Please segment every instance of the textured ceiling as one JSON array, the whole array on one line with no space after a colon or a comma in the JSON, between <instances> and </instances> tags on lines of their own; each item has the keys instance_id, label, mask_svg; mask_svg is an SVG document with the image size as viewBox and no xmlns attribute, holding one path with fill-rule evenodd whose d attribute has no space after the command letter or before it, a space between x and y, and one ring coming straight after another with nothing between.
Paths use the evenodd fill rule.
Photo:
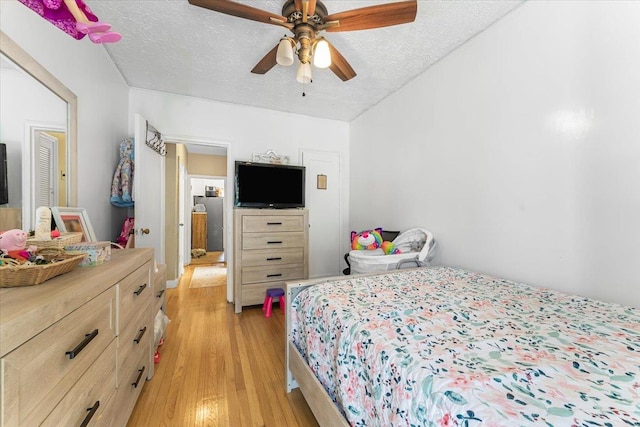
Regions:
<instances>
[{"instance_id":1,"label":"textured ceiling","mask_svg":"<svg viewBox=\"0 0 640 427\"><path fill-rule=\"evenodd\" d=\"M264 76L250 73L255 64L271 49L288 30L281 27L229 16L190 5L187 0L134 0L90 1L90 6L101 21L109 22L124 37L119 43L104 45L129 84L135 87L312 116L347 121L352 120L407 83L440 59L519 5L522 1L456 0L419 0L416 22L392 27L360 31L325 33L325 37L344 55L358 75L348 82L343 82L328 69L313 69L313 83L304 86L306 96L302 97L303 86L295 80L296 63L290 67L276 66ZM342 1L324 0L330 14L391 1L373 0ZM280 15L284 0L235 0Z\"/></svg>"}]
</instances>

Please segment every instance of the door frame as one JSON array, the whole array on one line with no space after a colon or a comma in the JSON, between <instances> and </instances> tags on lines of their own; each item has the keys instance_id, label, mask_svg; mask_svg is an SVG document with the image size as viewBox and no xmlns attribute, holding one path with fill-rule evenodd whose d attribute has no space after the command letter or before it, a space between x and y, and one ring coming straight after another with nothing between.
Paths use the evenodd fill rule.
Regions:
<instances>
[{"instance_id":1,"label":"door frame","mask_svg":"<svg viewBox=\"0 0 640 427\"><path fill-rule=\"evenodd\" d=\"M33 121L24 121L24 137L22 143L22 195L23 199L22 208L22 228L26 230L33 229L35 220L35 194L33 182L34 178L33 153L34 140L36 132L51 132L64 133L68 140L68 131L66 125L56 123ZM67 198L67 205L71 205L69 197L70 193L69 180L67 180L67 186L66 190ZM67 154L67 162L66 167L69 171L69 157Z\"/></svg>"},{"instance_id":2,"label":"door frame","mask_svg":"<svg viewBox=\"0 0 640 427\"><path fill-rule=\"evenodd\" d=\"M222 147L226 149L227 157L227 177L214 177L217 179L225 179L225 194L229 194L233 195L235 191L234 184L234 162L235 156L233 150L233 144L229 141L172 134L164 134L165 143L206 146L211 147ZM225 259L227 263L227 302L233 302L233 267L234 263L233 254L233 226L227 226L225 230L224 237ZM226 226L233 223L233 203L228 202L227 197L225 197L224 205L223 222ZM184 245L186 241L190 241L191 225L191 217L187 214L185 217L185 229L184 238L185 242L178 242ZM189 200L191 192L185 192L182 202L185 206L189 206ZM185 252L185 259L190 259L190 250ZM187 181L190 186L190 175L187 168Z\"/></svg>"},{"instance_id":3,"label":"door frame","mask_svg":"<svg viewBox=\"0 0 640 427\"><path fill-rule=\"evenodd\" d=\"M339 172L339 176L337 180L339 186L338 189L339 194L338 217L338 225L340 236L348 236L348 231L345 226L346 222L345 213L348 215L348 209L344 204L346 191L348 196L348 187L345 182L344 161L344 154L338 151L329 151L313 149L300 148L298 151L299 160L299 164L305 166L304 159L306 154L310 157L317 155L328 155L337 157L339 162L338 166ZM339 242L336 257L336 265L338 268L338 272L342 270L343 256L344 251L342 249ZM313 250L312 246L313 242L310 242L310 254ZM314 179L316 178L307 176L306 180ZM306 205L308 209L312 209L314 207ZM309 227L313 226L311 223Z\"/></svg>"}]
</instances>

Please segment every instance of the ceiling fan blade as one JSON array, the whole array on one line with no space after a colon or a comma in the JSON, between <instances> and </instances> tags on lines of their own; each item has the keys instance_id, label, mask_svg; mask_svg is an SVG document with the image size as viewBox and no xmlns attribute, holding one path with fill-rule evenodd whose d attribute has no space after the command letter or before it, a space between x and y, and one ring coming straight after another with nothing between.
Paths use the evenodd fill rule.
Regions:
<instances>
[{"instance_id":1,"label":"ceiling fan blade","mask_svg":"<svg viewBox=\"0 0 640 427\"><path fill-rule=\"evenodd\" d=\"M342 55L331 43L327 42L329 46L331 57L331 65L328 67L343 81L347 81L351 79L357 75L356 73L347 61Z\"/></svg>"},{"instance_id":2,"label":"ceiling fan blade","mask_svg":"<svg viewBox=\"0 0 640 427\"><path fill-rule=\"evenodd\" d=\"M273 20L284 22L288 21L285 17L269 12L249 6L228 0L189 0L190 4L214 11L238 17L265 23L277 25Z\"/></svg>"},{"instance_id":3,"label":"ceiling fan blade","mask_svg":"<svg viewBox=\"0 0 640 427\"><path fill-rule=\"evenodd\" d=\"M304 0L294 0L295 10L301 12L303 8L303 6L302 4Z\"/></svg>"},{"instance_id":4,"label":"ceiling fan blade","mask_svg":"<svg viewBox=\"0 0 640 427\"><path fill-rule=\"evenodd\" d=\"M276 65L276 58L278 46L277 44L273 49L266 54L251 71L252 73L259 74L266 74L270 70Z\"/></svg>"},{"instance_id":5,"label":"ceiling fan blade","mask_svg":"<svg viewBox=\"0 0 640 427\"><path fill-rule=\"evenodd\" d=\"M315 14L317 0L308 0L308 14L312 16Z\"/></svg>"},{"instance_id":6,"label":"ceiling fan blade","mask_svg":"<svg viewBox=\"0 0 640 427\"><path fill-rule=\"evenodd\" d=\"M327 32L351 31L377 28L396 25L414 21L417 13L417 0L409 0L400 2L390 3L356 9L325 16L324 21L340 21L339 25L326 28Z\"/></svg>"}]
</instances>

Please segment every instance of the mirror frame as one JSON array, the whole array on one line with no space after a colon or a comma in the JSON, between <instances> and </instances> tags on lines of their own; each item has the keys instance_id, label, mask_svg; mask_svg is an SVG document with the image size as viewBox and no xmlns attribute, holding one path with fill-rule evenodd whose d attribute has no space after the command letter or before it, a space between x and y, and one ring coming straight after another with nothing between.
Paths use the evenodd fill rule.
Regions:
<instances>
[{"instance_id":1,"label":"mirror frame","mask_svg":"<svg viewBox=\"0 0 640 427\"><path fill-rule=\"evenodd\" d=\"M30 75L67 103L67 138L68 142L67 151L67 187L67 205L71 207L77 206L77 112L78 108L77 101L77 96L52 74L2 31L0 31L0 52L6 56Z\"/></svg>"}]
</instances>

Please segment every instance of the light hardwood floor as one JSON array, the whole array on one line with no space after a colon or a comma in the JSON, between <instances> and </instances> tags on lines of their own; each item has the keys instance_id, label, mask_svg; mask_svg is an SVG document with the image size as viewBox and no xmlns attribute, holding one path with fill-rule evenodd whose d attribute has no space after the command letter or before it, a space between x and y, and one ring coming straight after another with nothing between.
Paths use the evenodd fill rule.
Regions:
<instances>
[{"instance_id":1,"label":"light hardwood floor","mask_svg":"<svg viewBox=\"0 0 640 427\"><path fill-rule=\"evenodd\" d=\"M187 426L318 426L299 389L287 394L284 387L284 344L285 318L275 304L272 318L265 318L261 307L244 309L241 314L234 314L233 305L226 302L226 290L224 286L190 289L189 284L194 266L188 266L177 288L167 290L166 314L172 320L167 327L165 344L160 347L161 358L152 380L146 382L127 427Z\"/></svg>"}]
</instances>

